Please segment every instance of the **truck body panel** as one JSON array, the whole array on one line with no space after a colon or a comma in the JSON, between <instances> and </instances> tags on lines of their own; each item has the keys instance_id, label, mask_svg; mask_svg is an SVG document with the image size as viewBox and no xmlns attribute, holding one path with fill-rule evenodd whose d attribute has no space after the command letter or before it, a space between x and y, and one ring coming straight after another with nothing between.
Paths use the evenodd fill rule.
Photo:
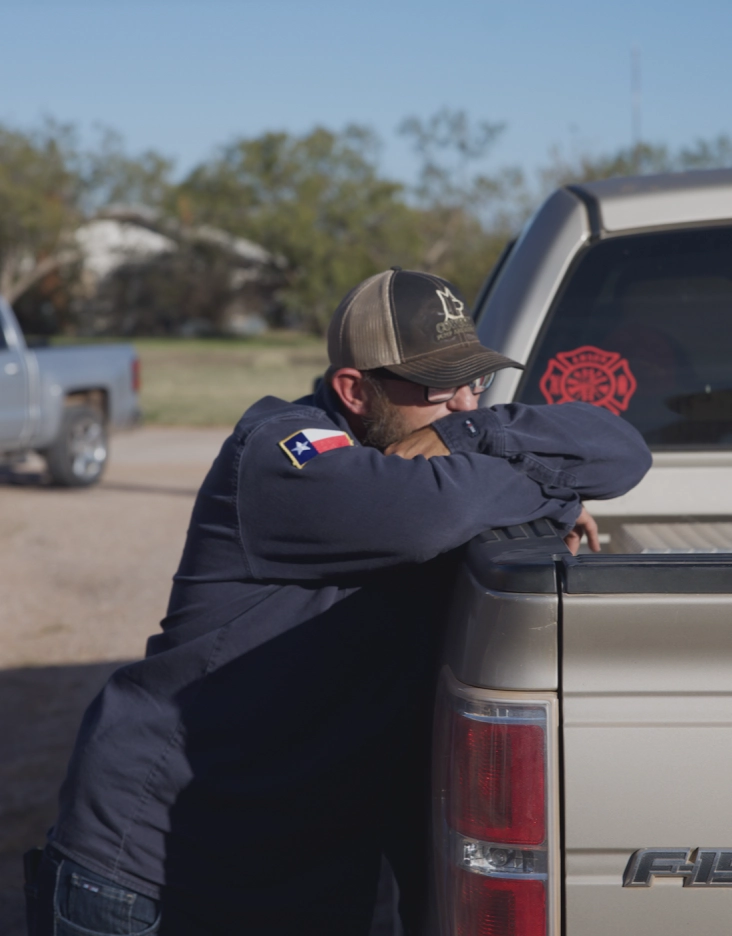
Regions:
<instances>
[{"instance_id":1,"label":"truck body panel","mask_svg":"<svg viewBox=\"0 0 732 936\"><path fill-rule=\"evenodd\" d=\"M23 448L28 436L29 424L31 416L29 391L30 383L25 355L16 347L0 347L0 446L7 451Z\"/></svg>"},{"instance_id":2,"label":"truck body panel","mask_svg":"<svg viewBox=\"0 0 732 936\"><path fill-rule=\"evenodd\" d=\"M632 854L642 848L720 848L732 840L732 811L723 780L732 770L732 560L729 556L730 594L562 595L562 673L565 883L567 936L616 932L681 934L700 925L711 931L732 913L732 889L683 887L683 878L654 878L651 888L622 887L623 874Z\"/></svg>"},{"instance_id":3,"label":"truck body panel","mask_svg":"<svg viewBox=\"0 0 732 936\"><path fill-rule=\"evenodd\" d=\"M732 215L732 195L729 170L703 170L679 173L599 180L570 187L579 195L596 206L598 229L610 232L666 226L683 226L729 219Z\"/></svg>"},{"instance_id":4,"label":"truck body panel","mask_svg":"<svg viewBox=\"0 0 732 936\"><path fill-rule=\"evenodd\" d=\"M673 541L689 551L631 555L570 556L559 536L538 535L535 523L480 535L468 545L455 589L443 659L453 697L490 699L535 698L556 706L557 724L548 737L547 757L558 771L547 800L556 839L547 843L550 856L549 879L561 881L561 900L547 916L547 932L569 936L652 933L683 936L692 926L713 931L732 915L732 887L718 881L708 886L685 886L689 876L652 874L648 886L625 886L624 876L634 855L643 849L677 849L694 862L697 849L732 851L732 812L725 781L732 767L732 553L697 552L699 524L675 525ZM435 819L437 867L447 822L444 811ZM467 846L462 839L446 860L468 867ZM453 794L437 771L434 797L444 803ZM652 541L656 524L635 532L640 544ZM539 691L540 681L548 686L554 673L559 692ZM444 912L440 934L455 932ZM510 691L534 681L535 692ZM445 750L436 730L436 759ZM720 524L719 537L725 537L728 524ZM450 899L442 898L449 918ZM509 928L495 933L518 935ZM544 658L544 670L533 655Z\"/></svg>"},{"instance_id":5,"label":"truck body panel","mask_svg":"<svg viewBox=\"0 0 732 936\"><path fill-rule=\"evenodd\" d=\"M482 292L475 313L481 341L525 365L525 371L503 370L481 399L482 406L511 401L552 404L583 398L628 419L643 433L655 456L652 470L636 488L618 499L589 503L601 526L603 554L571 557L558 536L542 535L533 525L482 534L467 546L455 589L442 660L451 675L453 700L476 692L497 700L518 691L556 701L557 731L547 735L547 755L557 766L557 782L546 806L558 816L548 879L561 881L560 910L529 931L574 936L615 936L619 933L667 936L726 930L732 915L732 810L725 782L732 769L732 262L732 170L588 182L556 191L536 212ZM459 787L483 782L486 800L495 806L495 792L526 781L508 747L500 761L472 759L481 778L442 772L436 778L435 797L443 802L464 803ZM465 886L442 915L440 934L483 932L519 936L519 915L496 925L489 905L481 925L465 926ZM452 862L474 874L501 874L487 857L482 865L471 856L492 854L493 845L459 841L458 851L440 853L446 822L444 809L434 842L437 866ZM451 748L437 731L435 757L461 758L459 731Z\"/></svg>"}]
</instances>

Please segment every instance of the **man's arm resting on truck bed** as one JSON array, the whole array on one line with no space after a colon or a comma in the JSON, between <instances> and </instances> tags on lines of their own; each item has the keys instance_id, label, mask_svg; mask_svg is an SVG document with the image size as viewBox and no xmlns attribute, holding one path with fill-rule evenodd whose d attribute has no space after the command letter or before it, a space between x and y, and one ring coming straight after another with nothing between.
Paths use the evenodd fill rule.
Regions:
<instances>
[{"instance_id":1,"label":"man's arm resting on truck bed","mask_svg":"<svg viewBox=\"0 0 732 936\"><path fill-rule=\"evenodd\" d=\"M432 427L450 452L477 452L505 459L516 469L538 483L550 497L572 490L584 499L606 499L624 494L638 483L650 468L652 457L640 433L628 422L601 408L582 403L569 403L555 406L533 406L521 404L509 404L449 415L433 423ZM412 444L412 451L406 457L417 455ZM397 448L393 448L394 454L402 454Z\"/></svg>"},{"instance_id":2,"label":"man's arm resting on truck bed","mask_svg":"<svg viewBox=\"0 0 732 936\"><path fill-rule=\"evenodd\" d=\"M575 524L582 507L577 493L568 489L558 496L545 494L540 484L515 469L506 459L463 451L444 458L401 459L384 455L376 449L355 444L334 448L298 466L281 445L304 428L311 432L334 427L325 417L288 413L260 424L243 447L237 467L238 536L252 576L263 580L319 579L385 569L402 563L421 562L461 545L483 530L548 517L569 531ZM205 481L199 499L209 496Z\"/></svg>"}]
</instances>

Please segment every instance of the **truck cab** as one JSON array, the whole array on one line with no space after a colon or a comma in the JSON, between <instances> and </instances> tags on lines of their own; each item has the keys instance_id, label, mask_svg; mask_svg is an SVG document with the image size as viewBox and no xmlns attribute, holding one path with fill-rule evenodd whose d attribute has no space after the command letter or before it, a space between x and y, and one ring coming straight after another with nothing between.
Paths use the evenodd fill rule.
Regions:
<instances>
[{"instance_id":1,"label":"truck cab","mask_svg":"<svg viewBox=\"0 0 732 936\"><path fill-rule=\"evenodd\" d=\"M623 542L612 544L623 524L696 519L703 522L732 515L732 170L721 170L606 180L558 189L541 207L513 245L475 305L480 340L525 365L525 371L507 370L499 373L484 402L558 403L578 399L608 408L640 429L654 454L654 467L641 484L622 498L589 506L600 522L610 549L626 549Z\"/></svg>"}]
</instances>

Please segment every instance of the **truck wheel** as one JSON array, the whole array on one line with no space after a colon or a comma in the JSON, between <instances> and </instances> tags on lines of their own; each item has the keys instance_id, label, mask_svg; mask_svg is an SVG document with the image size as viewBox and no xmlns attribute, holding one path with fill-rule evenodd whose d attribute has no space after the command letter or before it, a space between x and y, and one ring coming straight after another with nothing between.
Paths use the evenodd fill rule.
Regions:
<instances>
[{"instance_id":1,"label":"truck wheel","mask_svg":"<svg viewBox=\"0 0 732 936\"><path fill-rule=\"evenodd\" d=\"M89 486L99 481L106 465L108 454L107 436L104 418L99 410L86 406L71 406L64 410L59 435L44 453L53 482L58 485L70 487L80 487Z\"/></svg>"}]
</instances>

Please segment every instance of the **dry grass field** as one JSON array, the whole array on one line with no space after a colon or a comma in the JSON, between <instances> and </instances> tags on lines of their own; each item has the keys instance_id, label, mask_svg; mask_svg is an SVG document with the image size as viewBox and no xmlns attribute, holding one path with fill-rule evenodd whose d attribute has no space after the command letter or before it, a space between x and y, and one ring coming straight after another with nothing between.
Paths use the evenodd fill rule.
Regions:
<instances>
[{"instance_id":1,"label":"dry grass field","mask_svg":"<svg viewBox=\"0 0 732 936\"><path fill-rule=\"evenodd\" d=\"M142 375L141 403L146 424L175 426L233 426L247 407L263 396L269 394L292 400L310 392L314 378L322 374L328 364L324 341L310 336L273 333L267 336L245 340L195 340L141 339L133 341L141 359Z\"/></svg>"}]
</instances>

